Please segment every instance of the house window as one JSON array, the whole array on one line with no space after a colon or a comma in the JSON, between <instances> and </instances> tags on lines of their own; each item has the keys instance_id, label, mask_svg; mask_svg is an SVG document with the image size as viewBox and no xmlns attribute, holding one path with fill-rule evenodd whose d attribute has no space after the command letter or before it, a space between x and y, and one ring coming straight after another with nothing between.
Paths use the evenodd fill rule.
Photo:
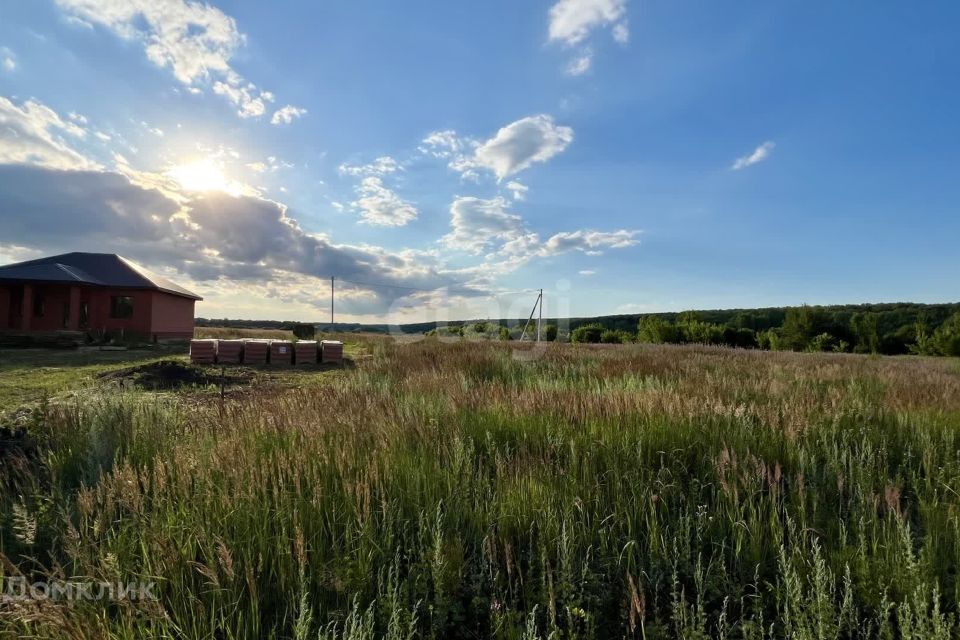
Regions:
<instances>
[{"instance_id":1,"label":"house window","mask_svg":"<svg viewBox=\"0 0 960 640\"><path fill-rule=\"evenodd\" d=\"M70 305L69 300L63 304L63 329L69 329Z\"/></svg>"},{"instance_id":2,"label":"house window","mask_svg":"<svg viewBox=\"0 0 960 640\"><path fill-rule=\"evenodd\" d=\"M44 295L40 292L35 292L33 302L33 316L36 318L40 318L44 317L45 307Z\"/></svg>"},{"instance_id":3,"label":"house window","mask_svg":"<svg viewBox=\"0 0 960 640\"><path fill-rule=\"evenodd\" d=\"M133 313L133 298L128 296L111 296L111 318L116 319L128 319L132 317Z\"/></svg>"},{"instance_id":4,"label":"house window","mask_svg":"<svg viewBox=\"0 0 960 640\"><path fill-rule=\"evenodd\" d=\"M81 328L86 328L88 325L89 311L88 302L80 302L79 324Z\"/></svg>"}]
</instances>

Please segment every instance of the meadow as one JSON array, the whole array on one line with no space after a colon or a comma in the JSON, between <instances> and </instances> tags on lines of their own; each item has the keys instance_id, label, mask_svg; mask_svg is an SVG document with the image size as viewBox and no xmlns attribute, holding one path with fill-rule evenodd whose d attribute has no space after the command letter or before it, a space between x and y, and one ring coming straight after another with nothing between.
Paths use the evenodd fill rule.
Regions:
<instances>
[{"instance_id":1,"label":"meadow","mask_svg":"<svg viewBox=\"0 0 960 640\"><path fill-rule=\"evenodd\" d=\"M25 428L31 446L0 448L0 572L5 580L155 581L155 600L0 600L0 635L46 638L288 638L303 639L432 638L954 638L960 633L960 368L956 359L768 352L697 346L517 344L434 339L404 344L370 336L347 344L352 366L336 371L277 372L239 386L222 401L212 386L160 391L99 384L96 377L64 376L35 385L43 397L6 394L3 415ZM40 375L27 364L0 362L0 388ZM120 364L85 364L100 372Z\"/></svg>"}]
</instances>

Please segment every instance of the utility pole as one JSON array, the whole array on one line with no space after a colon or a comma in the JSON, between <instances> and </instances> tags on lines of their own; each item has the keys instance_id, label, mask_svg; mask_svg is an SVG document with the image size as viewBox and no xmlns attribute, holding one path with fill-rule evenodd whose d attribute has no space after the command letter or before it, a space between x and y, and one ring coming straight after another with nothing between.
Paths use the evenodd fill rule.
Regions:
<instances>
[{"instance_id":1,"label":"utility pole","mask_svg":"<svg viewBox=\"0 0 960 640\"><path fill-rule=\"evenodd\" d=\"M538 344L541 339L542 310L543 298L543 291L541 287L539 294L538 301L539 301L538 306L539 312L537 326L537 338L536 340Z\"/></svg>"},{"instance_id":2,"label":"utility pole","mask_svg":"<svg viewBox=\"0 0 960 640\"><path fill-rule=\"evenodd\" d=\"M525 324L522 332L519 341L522 341L525 337L527 328L531 322L534 314L537 310L539 305L541 305L542 297L542 288L532 308L527 321ZM539 319L538 321L538 335L539 333ZM542 314L542 308L541 310L541 316Z\"/></svg>"},{"instance_id":3,"label":"utility pole","mask_svg":"<svg viewBox=\"0 0 960 640\"><path fill-rule=\"evenodd\" d=\"M330 281L331 285L330 292L330 298L331 330L333 330L335 319L334 311L335 289L335 278L331 275Z\"/></svg>"}]
</instances>

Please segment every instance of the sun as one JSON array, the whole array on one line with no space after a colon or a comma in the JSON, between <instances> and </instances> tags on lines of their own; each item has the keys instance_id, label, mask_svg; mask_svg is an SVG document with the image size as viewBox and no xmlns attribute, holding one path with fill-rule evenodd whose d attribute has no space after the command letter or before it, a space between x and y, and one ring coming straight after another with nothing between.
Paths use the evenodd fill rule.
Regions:
<instances>
[{"instance_id":1,"label":"sun","mask_svg":"<svg viewBox=\"0 0 960 640\"><path fill-rule=\"evenodd\" d=\"M166 172L168 176L177 182L183 190L204 192L213 191L219 191L234 195L239 195L243 189L236 183L227 178L219 165L211 159L204 158L175 166Z\"/></svg>"}]
</instances>

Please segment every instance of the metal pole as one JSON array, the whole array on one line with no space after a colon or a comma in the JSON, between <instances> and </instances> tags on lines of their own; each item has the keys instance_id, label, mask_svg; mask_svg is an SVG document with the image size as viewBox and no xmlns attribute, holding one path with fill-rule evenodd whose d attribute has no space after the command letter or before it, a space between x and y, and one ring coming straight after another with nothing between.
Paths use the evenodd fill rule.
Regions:
<instances>
[{"instance_id":1,"label":"metal pole","mask_svg":"<svg viewBox=\"0 0 960 640\"><path fill-rule=\"evenodd\" d=\"M331 331L334 325L335 319L334 311L335 289L335 277L331 276L330 304L331 322Z\"/></svg>"},{"instance_id":2,"label":"metal pole","mask_svg":"<svg viewBox=\"0 0 960 640\"><path fill-rule=\"evenodd\" d=\"M542 308L543 296L543 290L541 289L538 297L539 303L538 307L539 311L537 326L537 342L539 343L541 339Z\"/></svg>"}]
</instances>

